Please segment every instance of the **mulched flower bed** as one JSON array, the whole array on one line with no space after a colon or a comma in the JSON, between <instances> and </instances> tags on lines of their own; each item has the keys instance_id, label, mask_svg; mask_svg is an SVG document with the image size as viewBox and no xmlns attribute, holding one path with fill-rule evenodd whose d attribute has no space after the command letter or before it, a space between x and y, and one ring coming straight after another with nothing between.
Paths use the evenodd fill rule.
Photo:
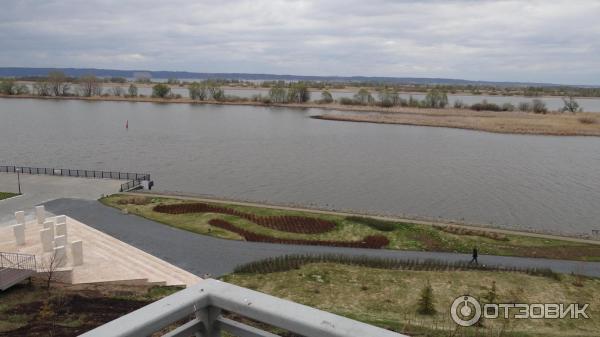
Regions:
<instances>
[{"instance_id":1,"label":"mulched flower bed","mask_svg":"<svg viewBox=\"0 0 600 337\"><path fill-rule=\"evenodd\" d=\"M248 220L261 226L280 231L305 234L318 234L327 232L333 230L336 226L335 222L316 218L299 216L260 216L250 213L242 212L234 209L203 203L181 203L183 204L159 205L156 206L152 209L157 212L171 214L200 213L218 213L236 216Z\"/></svg>"},{"instance_id":2,"label":"mulched flower bed","mask_svg":"<svg viewBox=\"0 0 600 337\"><path fill-rule=\"evenodd\" d=\"M273 243L307 245L329 246L342 247L365 248L379 249L389 245L389 240L385 236L377 235L365 237L362 241L343 241L321 240L295 239L276 238L261 234L254 233L240 228L227 221L219 219L213 219L209 221L210 225L230 231L240 235L248 241Z\"/></svg>"}]
</instances>

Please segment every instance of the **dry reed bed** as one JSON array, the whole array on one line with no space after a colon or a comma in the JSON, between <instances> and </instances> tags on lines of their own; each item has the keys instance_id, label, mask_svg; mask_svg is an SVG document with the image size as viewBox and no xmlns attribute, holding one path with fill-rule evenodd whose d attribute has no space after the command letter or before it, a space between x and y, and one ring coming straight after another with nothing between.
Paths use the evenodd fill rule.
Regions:
<instances>
[{"instance_id":1,"label":"dry reed bed","mask_svg":"<svg viewBox=\"0 0 600 337\"><path fill-rule=\"evenodd\" d=\"M445 127L484 131L498 133L569 136L600 136L600 123L595 114L590 113L564 114L551 113L546 115L520 112L472 112L468 110L454 109L438 109L438 111L430 111L436 109L413 109L413 111L388 113L369 113L359 114L355 113L337 114L325 114L312 117L319 119L337 121L362 122L386 124L394 124L439 127Z\"/></svg>"}]
</instances>

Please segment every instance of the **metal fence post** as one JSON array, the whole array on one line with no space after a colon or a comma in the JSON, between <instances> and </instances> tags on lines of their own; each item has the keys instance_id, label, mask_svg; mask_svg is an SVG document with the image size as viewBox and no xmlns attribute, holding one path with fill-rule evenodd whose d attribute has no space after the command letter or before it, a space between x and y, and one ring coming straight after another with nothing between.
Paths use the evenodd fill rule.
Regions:
<instances>
[{"instance_id":1,"label":"metal fence post","mask_svg":"<svg viewBox=\"0 0 600 337\"><path fill-rule=\"evenodd\" d=\"M217 321L221 314L221 309L217 307L210 306L196 312L196 317L203 322L204 326L204 333L197 333L197 337L221 337L221 330L219 325Z\"/></svg>"}]
</instances>

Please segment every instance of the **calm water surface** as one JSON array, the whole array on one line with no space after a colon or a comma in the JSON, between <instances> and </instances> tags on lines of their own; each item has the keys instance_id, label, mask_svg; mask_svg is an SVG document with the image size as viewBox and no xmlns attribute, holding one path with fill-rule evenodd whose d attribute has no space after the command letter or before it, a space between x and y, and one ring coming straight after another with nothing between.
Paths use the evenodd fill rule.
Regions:
<instances>
[{"instance_id":1,"label":"calm water surface","mask_svg":"<svg viewBox=\"0 0 600 337\"><path fill-rule=\"evenodd\" d=\"M324 121L308 118L312 114L320 114L321 110L256 107L116 102L53 101L15 99L0 99L0 163L5 164L150 172L156 183L156 189L282 203L293 203L418 216L439 217L509 226L515 225L543 230L588 233L593 229L600 229L600 138L505 135L453 129ZM125 120L129 120L129 130L124 129Z\"/></svg>"}]
</instances>

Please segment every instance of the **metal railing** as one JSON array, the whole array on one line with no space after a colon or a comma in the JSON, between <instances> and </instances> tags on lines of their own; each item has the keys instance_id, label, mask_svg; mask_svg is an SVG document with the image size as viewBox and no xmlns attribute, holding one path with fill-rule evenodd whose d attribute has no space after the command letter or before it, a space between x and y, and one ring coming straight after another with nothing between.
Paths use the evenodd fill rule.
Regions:
<instances>
[{"instance_id":1,"label":"metal railing","mask_svg":"<svg viewBox=\"0 0 600 337\"><path fill-rule=\"evenodd\" d=\"M35 271L37 266L36 267L36 262L35 255L31 254L17 253L10 253L0 252L0 270L11 268L9 269L31 270Z\"/></svg>"},{"instance_id":2,"label":"metal railing","mask_svg":"<svg viewBox=\"0 0 600 337\"><path fill-rule=\"evenodd\" d=\"M103 325L82 335L86 337L119 337L148 336L184 320L188 321L163 335L163 337L187 337L192 336L219 337L223 330L240 337L279 337L274 334L224 317L221 311L226 311L307 337L402 337L403 335L296 303L230 284L212 279L208 279Z\"/></svg>"},{"instance_id":3,"label":"metal railing","mask_svg":"<svg viewBox=\"0 0 600 337\"><path fill-rule=\"evenodd\" d=\"M130 180L126 183L120 185L120 192L127 191L140 187L143 180L150 180L150 174L142 173L134 173L110 171L88 170L73 169L51 168L23 167L24 166L0 166L0 172L28 174L41 175L47 175L73 177L78 177L104 179L125 180Z\"/></svg>"},{"instance_id":4,"label":"metal railing","mask_svg":"<svg viewBox=\"0 0 600 337\"><path fill-rule=\"evenodd\" d=\"M18 253L8 253L0 252L0 290L5 290L9 288L13 285L34 275L37 271L35 255Z\"/></svg>"}]
</instances>

